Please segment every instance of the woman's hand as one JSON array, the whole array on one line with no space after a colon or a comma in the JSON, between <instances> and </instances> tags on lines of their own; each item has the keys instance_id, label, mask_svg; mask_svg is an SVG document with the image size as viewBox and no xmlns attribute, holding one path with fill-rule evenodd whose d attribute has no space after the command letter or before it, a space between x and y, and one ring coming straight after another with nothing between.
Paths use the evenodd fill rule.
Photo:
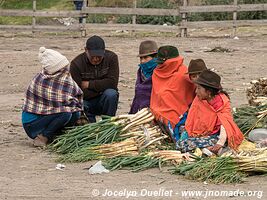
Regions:
<instances>
[{"instance_id":1,"label":"woman's hand","mask_svg":"<svg viewBox=\"0 0 267 200\"><path fill-rule=\"evenodd\" d=\"M213 145L215 146L208 147L208 148L212 153L217 154L218 154L219 150L224 146L217 144Z\"/></svg>"}]
</instances>

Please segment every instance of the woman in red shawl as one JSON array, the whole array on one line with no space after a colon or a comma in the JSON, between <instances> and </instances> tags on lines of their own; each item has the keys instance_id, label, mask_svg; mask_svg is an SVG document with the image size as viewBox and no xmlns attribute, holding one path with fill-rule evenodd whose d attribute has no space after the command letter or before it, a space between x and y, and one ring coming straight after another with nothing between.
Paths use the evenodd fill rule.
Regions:
<instances>
[{"instance_id":1,"label":"woman in red shawl","mask_svg":"<svg viewBox=\"0 0 267 200\"><path fill-rule=\"evenodd\" d=\"M196 93L197 95L192 104L189 110L188 116L185 125L185 130L184 134L187 133L188 137L181 137L185 139L177 141L176 145L178 149L184 152L190 151L196 148L207 148L214 153L217 154L222 147L227 144L230 148L235 149L240 145L244 138L242 133L233 120L231 112L230 101L227 93L223 92L222 88L220 83L221 79L219 75L209 70L203 71L195 82L197 85Z\"/></svg>"},{"instance_id":2,"label":"woman in red shawl","mask_svg":"<svg viewBox=\"0 0 267 200\"><path fill-rule=\"evenodd\" d=\"M152 77L152 91L151 96L150 107L157 120L161 122L166 126L169 126L169 130L172 131L185 120L186 113L195 96L195 86L193 82L189 79L187 67L183 63L183 58L180 56L177 48L173 46L161 46L158 51L158 61L159 65L154 69Z\"/></svg>"}]
</instances>

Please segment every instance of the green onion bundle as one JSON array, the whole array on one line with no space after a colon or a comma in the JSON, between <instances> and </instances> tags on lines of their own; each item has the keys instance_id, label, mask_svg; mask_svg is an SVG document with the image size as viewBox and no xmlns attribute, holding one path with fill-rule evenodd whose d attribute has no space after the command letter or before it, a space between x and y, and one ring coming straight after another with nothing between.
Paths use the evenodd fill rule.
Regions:
<instances>
[{"instance_id":1,"label":"green onion bundle","mask_svg":"<svg viewBox=\"0 0 267 200\"><path fill-rule=\"evenodd\" d=\"M205 181L215 183L217 184L222 183L238 183L242 182L244 177L245 177L245 174L239 171L238 172L238 167L235 161L232 157L219 157L215 158L202 158L198 160L195 162L190 162L192 163L185 162L173 169L173 173L177 174L181 174L186 176L186 178L194 180Z\"/></svg>"},{"instance_id":2,"label":"green onion bundle","mask_svg":"<svg viewBox=\"0 0 267 200\"><path fill-rule=\"evenodd\" d=\"M204 181L208 181L214 183L238 183L243 182L243 178L250 174L257 173L267 173L267 148L263 148L261 149L257 149L253 151L247 152L241 152L237 154L233 152L223 154L221 157L201 158L196 158L194 162L184 162L180 165L173 169L173 172L184 175L190 179Z\"/></svg>"},{"instance_id":3,"label":"green onion bundle","mask_svg":"<svg viewBox=\"0 0 267 200\"><path fill-rule=\"evenodd\" d=\"M93 146L94 145L86 146L81 148L77 148L74 152L65 153L60 156L59 161L64 162L84 162L95 159L106 158L111 158L120 156L125 155L138 155L143 149L147 150L148 149L154 149L156 144L157 146L163 139L167 137L160 132L151 132L148 138L148 134L141 133L135 134L138 132L129 132L132 134L126 134L131 138L127 138L121 141L112 143ZM148 128L145 130L154 130L149 128ZM126 135L125 133L122 137L124 138Z\"/></svg>"},{"instance_id":4,"label":"green onion bundle","mask_svg":"<svg viewBox=\"0 0 267 200\"><path fill-rule=\"evenodd\" d=\"M162 160L162 162L167 162L171 163L175 165L182 163L184 160L188 159L188 156L186 154L182 154L180 151L174 150L156 150L158 151L154 151L148 152L148 155L153 158L156 158Z\"/></svg>"},{"instance_id":5,"label":"green onion bundle","mask_svg":"<svg viewBox=\"0 0 267 200\"><path fill-rule=\"evenodd\" d=\"M224 157L229 157L233 158L237 165L237 170L248 173L267 173L267 148L261 148L251 151L240 152L237 154L233 153L221 155Z\"/></svg>"},{"instance_id":6,"label":"green onion bundle","mask_svg":"<svg viewBox=\"0 0 267 200\"><path fill-rule=\"evenodd\" d=\"M133 156L124 156L116 157L111 159L107 159L104 163L104 165L107 169L111 170L122 169L126 169L130 170L134 172L141 171L146 169L153 168L159 166L160 160L156 158L153 158L149 156L146 154L139 154L141 155Z\"/></svg>"},{"instance_id":7,"label":"green onion bundle","mask_svg":"<svg viewBox=\"0 0 267 200\"><path fill-rule=\"evenodd\" d=\"M57 137L54 141L49 147L51 150L61 154L66 154L76 152L80 149L88 148L93 147L99 145L111 143L116 141L120 141L129 138L124 133L130 132L130 131L139 129L145 124L149 124L154 120L154 116L152 114L146 107L134 115L120 115L115 117L111 117L100 121L96 123L93 123L82 126L76 127L72 129L66 130L64 134Z\"/></svg>"},{"instance_id":8,"label":"green onion bundle","mask_svg":"<svg viewBox=\"0 0 267 200\"><path fill-rule=\"evenodd\" d=\"M127 156L122 156L106 160L105 165L108 169L112 170L119 169L129 169L132 171L139 171L144 170L150 168L159 167L164 164L165 165L170 165L168 164L176 165L187 159L185 155L178 151L174 150L159 150L155 151L151 151L142 153L140 155L134 156L133 155Z\"/></svg>"},{"instance_id":9,"label":"green onion bundle","mask_svg":"<svg viewBox=\"0 0 267 200\"><path fill-rule=\"evenodd\" d=\"M71 153L77 150L78 149L92 145L96 145L101 144L110 143L117 140L119 132L123 127L123 125L122 120L116 120L119 118L111 118L99 122L77 127L73 129L67 130L66 129L65 133L59 136L50 144L49 148L54 151L61 154Z\"/></svg>"},{"instance_id":10,"label":"green onion bundle","mask_svg":"<svg viewBox=\"0 0 267 200\"><path fill-rule=\"evenodd\" d=\"M237 107L234 113L233 112L234 119L236 123L240 129L243 133L246 133L255 128L266 128L267 126L267 103L266 105L256 106L257 107L250 106L246 106L238 108Z\"/></svg>"},{"instance_id":11,"label":"green onion bundle","mask_svg":"<svg viewBox=\"0 0 267 200\"><path fill-rule=\"evenodd\" d=\"M76 151L66 154L61 155L58 160L61 162L83 162L91 160L111 158L123 155L138 155L138 147L135 138L129 138L131 139L122 140L124 141L109 144L105 144L93 147L86 147L78 149Z\"/></svg>"}]
</instances>

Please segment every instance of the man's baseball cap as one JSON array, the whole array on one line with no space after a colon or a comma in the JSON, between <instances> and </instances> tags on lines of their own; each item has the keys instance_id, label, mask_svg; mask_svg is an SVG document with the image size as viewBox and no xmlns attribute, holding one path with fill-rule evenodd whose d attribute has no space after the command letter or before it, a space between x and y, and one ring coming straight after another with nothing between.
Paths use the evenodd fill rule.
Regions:
<instances>
[{"instance_id":1,"label":"man's baseball cap","mask_svg":"<svg viewBox=\"0 0 267 200\"><path fill-rule=\"evenodd\" d=\"M103 39L100 37L95 35L91 37L87 40L86 44L86 48L88 49L90 55L93 56L104 56L105 50L105 43Z\"/></svg>"}]
</instances>

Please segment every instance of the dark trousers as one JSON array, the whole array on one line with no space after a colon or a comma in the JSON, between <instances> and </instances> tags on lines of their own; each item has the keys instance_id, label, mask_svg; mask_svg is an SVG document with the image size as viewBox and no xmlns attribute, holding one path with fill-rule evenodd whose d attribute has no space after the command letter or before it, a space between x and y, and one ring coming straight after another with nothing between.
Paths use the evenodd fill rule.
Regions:
<instances>
[{"instance_id":1,"label":"dark trousers","mask_svg":"<svg viewBox=\"0 0 267 200\"><path fill-rule=\"evenodd\" d=\"M74 1L76 11L77 10L82 10L83 5L83 1ZM83 23L82 22L83 17L80 17L79 19L79 23Z\"/></svg>"},{"instance_id":2,"label":"dark trousers","mask_svg":"<svg viewBox=\"0 0 267 200\"><path fill-rule=\"evenodd\" d=\"M93 98L89 100L84 100L84 111L88 118L90 122L96 122L95 116L98 115L102 115L115 116L117 110L118 104L119 94L117 90L111 89L106 89L103 93L103 94L97 97Z\"/></svg>"},{"instance_id":3,"label":"dark trousers","mask_svg":"<svg viewBox=\"0 0 267 200\"><path fill-rule=\"evenodd\" d=\"M52 140L58 131L59 131L66 126L73 126L80 116L80 112L76 112L72 113L68 112L63 112L65 113L60 113L48 115L44 115L41 117L37 119L32 122L23 124L23 127L28 136L33 139L38 135L41 134L48 138L50 140Z\"/></svg>"}]
</instances>

